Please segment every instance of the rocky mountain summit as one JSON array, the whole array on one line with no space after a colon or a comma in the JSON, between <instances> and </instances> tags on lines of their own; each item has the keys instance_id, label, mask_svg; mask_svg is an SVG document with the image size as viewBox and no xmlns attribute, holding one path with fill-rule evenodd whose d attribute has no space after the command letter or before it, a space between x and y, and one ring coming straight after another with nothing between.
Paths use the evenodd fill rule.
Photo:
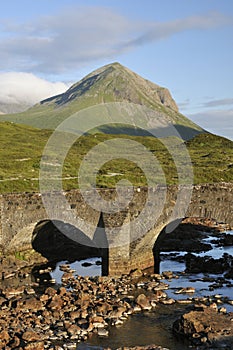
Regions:
<instances>
[{"instance_id":1,"label":"rocky mountain summit","mask_svg":"<svg viewBox=\"0 0 233 350\"><path fill-rule=\"evenodd\" d=\"M154 124L153 121L162 117L166 122L165 124L173 125L180 134L183 139L187 140L204 131L204 130L180 113L177 106L168 89L159 86L145 79L118 63L113 63L102 67L94 71L72 86L64 93L44 100L30 108L25 112L12 115L4 115L0 116L0 121L4 120L27 125L43 129L54 129L63 121L73 114L92 106L103 105L104 103L125 102L130 104L133 109L133 105L146 108L152 111L154 120L149 120L150 125ZM130 134L132 130L115 127L94 130L95 132L119 134ZM170 130L165 130L164 135L170 137ZM143 119L142 111L137 117ZM109 118L108 123L112 123L111 118Z\"/></svg>"},{"instance_id":2,"label":"rocky mountain summit","mask_svg":"<svg viewBox=\"0 0 233 350\"><path fill-rule=\"evenodd\" d=\"M101 102L109 102L110 98L116 101L125 101L132 102L136 104L144 104L150 107L154 107L159 104L178 112L178 108L168 89L159 86L143 78L117 62L102 67L94 71L85 77L80 81L71 86L65 93L42 101L41 104L51 103L51 102L58 106L66 104L81 97L96 97L97 93L102 100Z\"/></svg>"}]
</instances>

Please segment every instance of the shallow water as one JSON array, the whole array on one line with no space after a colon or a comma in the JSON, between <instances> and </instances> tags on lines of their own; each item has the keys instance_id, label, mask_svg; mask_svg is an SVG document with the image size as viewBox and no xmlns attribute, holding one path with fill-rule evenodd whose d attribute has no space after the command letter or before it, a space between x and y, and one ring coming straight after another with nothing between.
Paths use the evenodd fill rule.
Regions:
<instances>
[{"instance_id":1,"label":"shallow water","mask_svg":"<svg viewBox=\"0 0 233 350\"><path fill-rule=\"evenodd\" d=\"M173 323L184 311L187 306L175 304L170 306L162 305L157 306L155 310L148 312L144 312L130 316L128 320L120 327L110 327L109 338L101 338L96 335L92 335L87 342L81 344L77 347L87 349L93 346L117 348L121 346L130 346L154 344L166 347L172 350L182 350L191 349L188 344L176 339L172 332L172 327ZM160 274L164 271L172 271L177 274L180 278L166 281L170 287L166 292L169 297L176 299L183 299L195 297L213 296L213 301L215 301L215 295L221 295L233 300L233 286L229 287L224 284L222 288L211 290L209 288L212 282L205 282L201 280L206 277L213 278L214 281L222 275L208 274L183 274L186 265L182 262L175 261L165 256L173 253L184 257L187 252L171 252L163 254L163 260L160 265ZM218 247L212 244L212 250L204 253L196 254L195 255L203 256L208 255L218 259L225 253L233 255L233 247ZM175 294L176 290L182 287L187 287L192 286L196 288L195 293L189 294ZM223 303L228 312L233 310L233 306ZM211 236L202 241L210 243L214 236ZM233 231L228 231L227 233L233 234ZM233 280L227 280L232 283Z\"/></svg>"},{"instance_id":2,"label":"shallow water","mask_svg":"<svg viewBox=\"0 0 233 350\"><path fill-rule=\"evenodd\" d=\"M169 252L169 253L163 253L163 260L160 265L160 273L170 270L179 275L179 279L172 279L169 283L169 290L166 291L169 297L176 299L183 299L191 297L199 297L221 295L228 298L233 300L233 280L229 279L227 280L232 286L229 286L229 283L223 283L223 287L219 288L214 288L214 290L211 290L211 285L215 282L206 281L201 281L207 277L211 278L215 281L223 275L219 274L207 274L202 273L190 274L181 274L185 269L185 263L176 261L169 259L169 256L170 253L176 254L178 256L184 256L187 252ZM233 246L219 247L215 244L211 244L212 248L210 251L198 253L193 253L194 255L202 257L209 255L215 259L218 259L222 257L224 253L226 253L233 256ZM187 287L192 285L196 289L195 293L189 295L179 294L175 294L176 290L182 287ZM232 312L233 310L233 306L228 304L223 303L227 310L227 311ZM209 243L213 240L213 236L210 235L208 238L203 239L203 242ZM233 235L233 231L226 232ZM167 254L168 258L166 259Z\"/></svg>"},{"instance_id":3,"label":"shallow water","mask_svg":"<svg viewBox=\"0 0 233 350\"><path fill-rule=\"evenodd\" d=\"M71 269L72 269L76 270L75 275L86 276L101 276L102 268L103 267L97 263L102 261L103 260L99 257L95 257L93 258L89 258L84 260L76 261L72 263L69 263L66 261L62 261L58 263L55 270L51 272L51 277L56 280L56 281L59 285L61 282L61 278L64 273L64 272L60 270L59 266L67 263L70 265ZM84 266L82 265L86 263L91 265L89 266Z\"/></svg>"},{"instance_id":4,"label":"shallow water","mask_svg":"<svg viewBox=\"0 0 233 350\"><path fill-rule=\"evenodd\" d=\"M123 325L116 327L111 327L110 329L108 338L101 338L96 335L92 335L87 342L80 344L77 349L88 348L92 346L110 347L114 349L124 346L130 346L154 344L166 347L172 350L183 350L190 349L188 344L178 340L173 336L172 327L173 322L181 315L185 307L169 306L162 305L155 309L156 310L148 312L144 312L132 315Z\"/></svg>"}]
</instances>

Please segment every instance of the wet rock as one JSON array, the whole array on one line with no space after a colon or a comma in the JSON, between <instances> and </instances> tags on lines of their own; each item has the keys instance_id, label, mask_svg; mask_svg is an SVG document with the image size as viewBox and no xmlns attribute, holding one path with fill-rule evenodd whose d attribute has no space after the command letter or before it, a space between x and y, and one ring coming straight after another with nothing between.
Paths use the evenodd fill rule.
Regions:
<instances>
[{"instance_id":1,"label":"wet rock","mask_svg":"<svg viewBox=\"0 0 233 350\"><path fill-rule=\"evenodd\" d=\"M92 266L92 263L86 262L85 262L81 264L83 267L88 267Z\"/></svg>"},{"instance_id":2,"label":"wet rock","mask_svg":"<svg viewBox=\"0 0 233 350\"><path fill-rule=\"evenodd\" d=\"M221 340L225 337L233 337L233 325L231 319L232 318L230 314L225 314L216 312L216 310L210 307L206 307L203 311L191 311L185 314L178 320L173 324L173 330L177 335L181 336L188 337L191 343L197 345L202 343L201 339L205 338L210 343L214 343Z\"/></svg>"},{"instance_id":3,"label":"wet rock","mask_svg":"<svg viewBox=\"0 0 233 350\"><path fill-rule=\"evenodd\" d=\"M232 246L233 244L233 235L229 234L223 233L222 237L216 242L219 246Z\"/></svg>"},{"instance_id":4,"label":"wet rock","mask_svg":"<svg viewBox=\"0 0 233 350\"><path fill-rule=\"evenodd\" d=\"M138 296L135 301L136 301L136 303L142 308L140 309L147 310L151 310L152 307L148 299L145 294L142 294L138 295Z\"/></svg>"},{"instance_id":5,"label":"wet rock","mask_svg":"<svg viewBox=\"0 0 233 350\"><path fill-rule=\"evenodd\" d=\"M176 303L181 304L191 304L193 301L190 299L178 299L177 301L176 299Z\"/></svg>"},{"instance_id":6,"label":"wet rock","mask_svg":"<svg viewBox=\"0 0 233 350\"><path fill-rule=\"evenodd\" d=\"M72 272L65 272L62 277L61 280L63 284L66 284L70 281L75 279L75 277L74 277Z\"/></svg>"},{"instance_id":7,"label":"wet rock","mask_svg":"<svg viewBox=\"0 0 233 350\"><path fill-rule=\"evenodd\" d=\"M201 273L199 272L206 273L222 274L226 271L230 269L233 264L233 258L231 255L224 253L222 257L223 258L215 259L209 256L206 256L202 257L196 256L190 253L189 253L185 255L186 268L186 272L191 273Z\"/></svg>"},{"instance_id":8,"label":"wet rock","mask_svg":"<svg viewBox=\"0 0 233 350\"><path fill-rule=\"evenodd\" d=\"M172 298L167 298L169 299L164 299L160 300L160 304L161 303L165 305L171 305L175 303L175 300Z\"/></svg>"},{"instance_id":9,"label":"wet rock","mask_svg":"<svg viewBox=\"0 0 233 350\"><path fill-rule=\"evenodd\" d=\"M112 318L121 318L124 313L125 313L126 309L125 307L117 307L116 309L110 312L109 317ZM141 308L141 305L140 306Z\"/></svg>"},{"instance_id":10,"label":"wet rock","mask_svg":"<svg viewBox=\"0 0 233 350\"><path fill-rule=\"evenodd\" d=\"M64 349L71 350L78 348L77 347L76 343L66 343L68 344L64 344ZM61 350L60 348L59 350Z\"/></svg>"},{"instance_id":11,"label":"wet rock","mask_svg":"<svg viewBox=\"0 0 233 350\"><path fill-rule=\"evenodd\" d=\"M60 264L59 267L60 270L66 272L70 270L70 265L68 264Z\"/></svg>"},{"instance_id":12,"label":"wet rock","mask_svg":"<svg viewBox=\"0 0 233 350\"><path fill-rule=\"evenodd\" d=\"M163 275L164 278L168 279L172 279L174 276L172 271L163 271L162 275Z\"/></svg>"},{"instance_id":13,"label":"wet rock","mask_svg":"<svg viewBox=\"0 0 233 350\"><path fill-rule=\"evenodd\" d=\"M154 299L157 301L162 298L166 298L167 296L167 294L162 290L157 290L155 291L154 292L154 293L152 297Z\"/></svg>"},{"instance_id":14,"label":"wet rock","mask_svg":"<svg viewBox=\"0 0 233 350\"><path fill-rule=\"evenodd\" d=\"M184 287L186 288L182 288L176 291L175 290L175 294L180 294L193 293L195 292L195 288L193 287Z\"/></svg>"},{"instance_id":15,"label":"wet rock","mask_svg":"<svg viewBox=\"0 0 233 350\"><path fill-rule=\"evenodd\" d=\"M98 335L102 337L107 337L109 334L108 330L104 329L98 329Z\"/></svg>"},{"instance_id":16,"label":"wet rock","mask_svg":"<svg viewBox=\"0 0 233 350\"><path fill-rule=\"evenodd\" d=\"M196 252L207 251L211 249L211 245L202 242L202 239L208 235L205 232L208 228L200 223L195 222L191 223L182 221L184 222L176 228L172 233L166 234L166 238L160 243L159 248L160 251L168 252L171 251L177 251Z\"/></svg>"}]
</instances>

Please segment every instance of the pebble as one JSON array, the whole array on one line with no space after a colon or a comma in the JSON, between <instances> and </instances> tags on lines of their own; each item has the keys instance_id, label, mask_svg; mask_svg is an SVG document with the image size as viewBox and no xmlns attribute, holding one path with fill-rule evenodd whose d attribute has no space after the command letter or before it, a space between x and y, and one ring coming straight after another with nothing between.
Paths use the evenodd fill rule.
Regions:
<instances>
[{"instance_id":1,"label":"pebble","mask_svg":"<svg viewBox=\"0 0 233 350\"><path fill-rule=\"evenodd\" d=\"M175 290L175 294L182 294L189 293L193 293L195 292L195 288L193 287L184 287L186 288L182 288L176 291Z\"/></svg>"},{"instance_id":2,"label":"pebble","mask_svg":"<svg viewBox=\"0 0 233 350\"><path fill-rule=\"evenodd\" d=\"M175 300L172 298L168 298L170 299L164 299L160 300L160 304L161 303L165 305L171 305L175 303Z\"/></svg>"},{"instance_id":3,"label":"pebble","mask_svg":"<svg viewBox=\"0 0 233 350\"><path fill-rule=\"evenodd\" d=\"M102 337L107 337L109 334L108 330L104 329L98 329L98 335Z\"/></svg>"}]
</instances>

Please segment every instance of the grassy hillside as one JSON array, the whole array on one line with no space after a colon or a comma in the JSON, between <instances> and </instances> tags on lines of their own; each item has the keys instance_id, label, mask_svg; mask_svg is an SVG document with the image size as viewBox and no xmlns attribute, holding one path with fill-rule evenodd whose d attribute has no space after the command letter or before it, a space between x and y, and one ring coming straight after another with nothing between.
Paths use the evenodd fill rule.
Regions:
<instances>
[{"instance_id":1,"label":"grassy hillside","mask_svg":"<svg viewBox=\"0 0 233 350\"><path fill-rule=\"evenodd\" d=\"M40 162L42 153L47 141L52 133L50 130L42 130L6 122L0 122L0 193L9 192L38 191L38 181ZM233 182L233 142L224 138L210 134L201 134L186 143L188 149L192 160L194 172L194 183ZM84 136L77 141L69 151L63 167L63 185L65 189L77 188L77 177L79 165L88 151L101 142L114 138L116 135L96 134L92 135ZM124 160L121 158L106 163L100 170L97 177L97 183L99 187L113 187L115 183L123 178L127 178L136 186L142 186L147 184L146 179L142 171L132 162ZM167 184L177 183L177 174L175 165L171 156L161 141L152 137L144 136L117 135L117 137L133 140L142 144L156 156L160 163L164 171ZM166 140L172 146L175 138L171 137ZM156 179L159 183L161 179L159 176ZM106 152L110 151L106 148Z\"/></svg>"}]
</instances>

